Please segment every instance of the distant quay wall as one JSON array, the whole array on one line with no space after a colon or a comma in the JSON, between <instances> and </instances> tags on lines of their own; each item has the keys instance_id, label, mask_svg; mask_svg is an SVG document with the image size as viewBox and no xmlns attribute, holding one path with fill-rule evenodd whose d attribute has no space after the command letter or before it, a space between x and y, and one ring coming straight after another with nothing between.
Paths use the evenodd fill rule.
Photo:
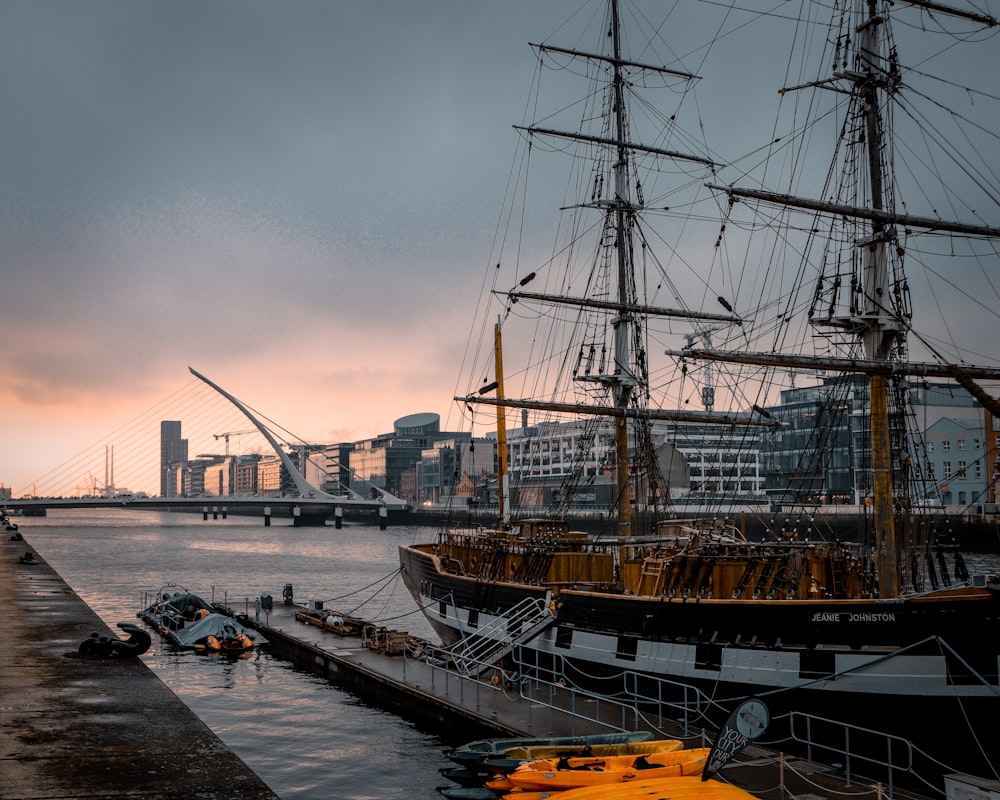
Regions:
<instances>
[{"instance_id":1,"label":"distant quay wall","mask_svg":"<svg viewBox=\"0 0 1000 800\"><path fill-rule=\"evenodd\" d=\"M723 518L744 532L750 540L771 539L773 532L794 531L803 539L856 541L870 521L858 506L832 505L807 507L773 506L767 503L751 504L733 504L722 509L689 502L673 505L675 518ZM995 506L983 505L973 510L960 506L935 507L924 509L935 525L942 543L955 544L969 552L1000 553L1000 513ZM385 518L387 525L409 525L446 528L496 525L497 508L436 505L389 510ZM155 510L198 515L208 520L237 516L261 518L264 514L260 498L203 498L195 505L173 504L167 499L130 502L127 507L133 510ZM615 535L614 527L606 511L576 508L563 515L573 528L596 534ZM381 525L383 521L377 509L344 507L342 520L367 525ZM303 508L295 524L332 525L334 520L332 509ZM294 517L295 498L284 497L267 504L276 519ZM652 512L641 510L634 513L633 532L650 533L654 523ZM32 508L47 508L45 500L35 500ZM534 516L545 516L545 509L538 509Z\"/></svg>"}]
</instances>

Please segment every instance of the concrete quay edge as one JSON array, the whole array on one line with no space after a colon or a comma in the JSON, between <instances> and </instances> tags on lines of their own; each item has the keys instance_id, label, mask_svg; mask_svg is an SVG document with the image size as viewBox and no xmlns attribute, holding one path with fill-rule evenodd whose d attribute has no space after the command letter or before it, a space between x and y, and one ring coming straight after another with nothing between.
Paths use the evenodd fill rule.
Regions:
<instances>
[{"instance_id":1,"label":"concrete quay edge","mask_svg":"<svg viewBox=\"0 0 1000 800\"><path fill-rule=\"evenodd\" d=\"M34 550L28 541L11 539L15 532L5 531L0 551L0 771L3 775L0 796L9 800L42 800L106 798L237 800L266 800L279 797L188 708L140 659L132 657L88 658L78 655L79 644L93 632L124 639L122 632L110 629ZM39 563L30 566L19 559L31 551Z\"/></svg>"}]
</instances>

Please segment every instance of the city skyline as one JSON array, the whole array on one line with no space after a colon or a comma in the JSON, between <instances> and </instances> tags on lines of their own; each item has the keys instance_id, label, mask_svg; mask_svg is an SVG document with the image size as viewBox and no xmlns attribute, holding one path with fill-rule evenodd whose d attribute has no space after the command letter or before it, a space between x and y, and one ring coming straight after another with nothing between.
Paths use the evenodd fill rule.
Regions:
<instances>
[{"instance_id":1,"label":"city skyline","mask_svg":"<svg viewBox=\"0 0 1000 800\"><path fill-rule=\"evenodd\" d=\"M671 495L713 496L729 493L761 496L787 490L821 494L835 504L855 502L867 491L866 469L856 452L864 415L865 391L850 396L845 415L826 421L837 430L835 452L824 471L821 485L800 474L803 449L811 439L810 428L835 383L849 388L856 378L783 391L780 403L765 410L784 422L781 435L759 442L755 433L685 424L660 423L652 439L680 454L686 464L660 461ZM155 418L162 405L116 433L128 444L121 466L122 451L105 442L54 470L36 494L40 498L193 496L179 487L208 465L238 465L255 470L277 452L242 411L213 390L206 390L231 413L227 418L196 395L185 396L186 408L205 412L202 419L170 420ZM390 428L355 442L307 442L288 439L279 422L268 419L264 426L296 464L307 451L314 463L303 472L311 490L329 491L328 480L359 492L354 476L365 486L378 486L408 502L425 501L423 481L408 494L400 475L442 445L469 440L470 432L443 430L436 412L416 412L397 418ZM995 435L986 433L984 408L966 391L941 383L910 387L913 409L928 427L924 430L930 483L940 485L941 499L930 489L933 501L950 505L988 502L990 451ZM562 481L576 468L593 477L614 446L611 426L595 438L585 466L574 449L583 431L579 420L507 428L509 469L513 482ZM278 473L277 463L268 463L268 491L275 489ZM449 493L438 465L435 499ZM475 440L497 442L496 432L485 428ZM482 464L462 468L462 474L479 474ZM242 428L213 433L226 425L241 422ZM480 448L470 448L467 457L480 453ZM454 463L445 472L456 475ZM221 494L248 494L241 490ZM90 476L80 484L81 473Z\"/></svg>"}]
</instances>

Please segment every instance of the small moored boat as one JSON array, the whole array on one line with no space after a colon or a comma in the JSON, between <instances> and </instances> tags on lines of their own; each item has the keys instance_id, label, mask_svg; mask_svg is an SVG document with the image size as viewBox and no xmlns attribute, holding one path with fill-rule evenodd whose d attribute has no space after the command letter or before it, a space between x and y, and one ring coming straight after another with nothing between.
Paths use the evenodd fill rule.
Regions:
<instances>
[{"instance_id":1,"label":"small moored boat","mask_svg":"<svg viewBox=\"0 0 1000 800\"><path fill-rule=\"evenodd\" d=\"M244 626L231 616L221 613L197 595L180 586L170 585L160 589L152 603L138 612L139 618L175 647L205 652L244 652L267 644L266 639L256 632Z\"/></svg>"}]
</instances>

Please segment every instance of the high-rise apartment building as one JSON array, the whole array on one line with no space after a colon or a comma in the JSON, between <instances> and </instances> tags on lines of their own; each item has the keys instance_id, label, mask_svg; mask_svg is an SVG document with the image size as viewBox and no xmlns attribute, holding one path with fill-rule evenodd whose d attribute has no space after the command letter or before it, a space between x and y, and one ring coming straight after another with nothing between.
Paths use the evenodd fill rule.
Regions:
<instances>
[{"instance_id":1,"label":"high-rise apartment building","mask_svg":"<svg viewBox=\"0 0 1000 800\"><path fill-rule=\"evenodd\" d=\"M175 468L188 460L188 441L181 436L181 422L172 420L162 420L160 431L160 496L165 497L178 496L178 491Z\"/></svg>"}]
</instances>

